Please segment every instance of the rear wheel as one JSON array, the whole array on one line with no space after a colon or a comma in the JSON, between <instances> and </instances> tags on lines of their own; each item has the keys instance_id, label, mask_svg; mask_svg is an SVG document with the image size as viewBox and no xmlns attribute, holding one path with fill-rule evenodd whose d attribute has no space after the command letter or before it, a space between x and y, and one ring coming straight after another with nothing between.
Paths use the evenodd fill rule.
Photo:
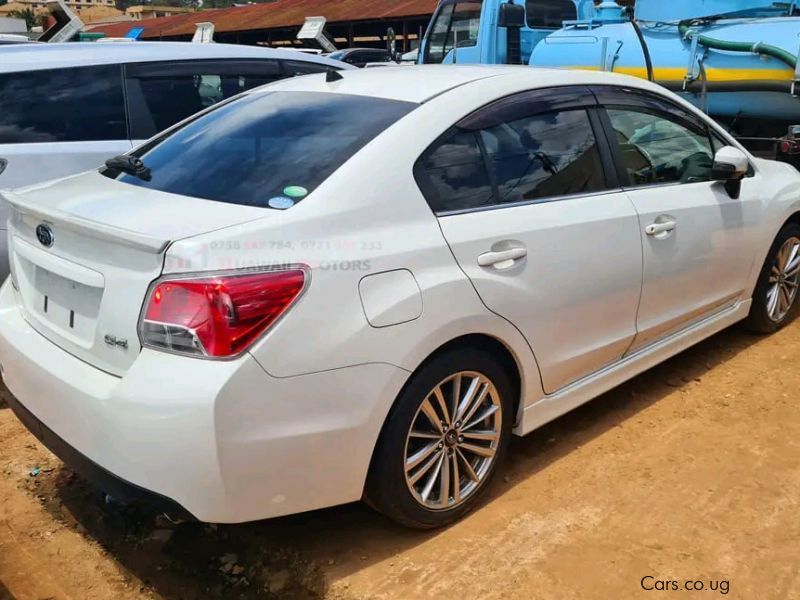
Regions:
<instances>
[{"instance_id":1,"label":"rear wheel","mask_svg":"<svg viewBox=\"0 0 800 600\"><path fill-rule=\"evenodd\" d=\"M514 417L511 379L501 363L487 352L473 349L453 350L434 358L420 369L401 393L386 423L374 455L367 485L366 498L376 508L394 520L409 527L425 529L443 526L460 518L475 506L505 455Z\"/></svg>"},{"instance_id":2,"label":"rear wheel","mask_svg":"<svg viewBox=\"0 0 800 600\"><path fill-rule=\"evenodd\" d=\"M798 291L800 284L800 226L790 223L781 230L771 248L759 277L754 294L752 307L746 323L747 328L756 333L770 333L776 331L788 323L796 310Z\"/></svg>"}]
</instances>

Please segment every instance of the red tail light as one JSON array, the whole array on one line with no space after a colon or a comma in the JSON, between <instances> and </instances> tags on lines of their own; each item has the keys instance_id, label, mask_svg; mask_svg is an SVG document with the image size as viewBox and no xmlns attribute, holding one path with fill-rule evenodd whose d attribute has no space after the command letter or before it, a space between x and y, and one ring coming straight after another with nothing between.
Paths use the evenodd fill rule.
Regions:
<instances>
[{"instance_id":1,"label":"red tail light","mask_svg":"<svg viewBox=\"0 0 800 600\"><path fill-rule=\"evenodd\" d=\"M152 287L148 297L140 332L143 345L188 354L212 357L230 357L242 353L293 303L305 286L306 276L302 269L291 269L260 272L230 273L187 279L166 279L158 282Z\"/></svg>"}]
</instances>

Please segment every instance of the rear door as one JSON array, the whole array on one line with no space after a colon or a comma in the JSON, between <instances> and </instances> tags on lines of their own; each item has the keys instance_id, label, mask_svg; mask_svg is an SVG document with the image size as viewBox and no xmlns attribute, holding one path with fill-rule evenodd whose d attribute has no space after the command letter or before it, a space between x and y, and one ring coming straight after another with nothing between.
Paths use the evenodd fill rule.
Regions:
<instances>
[{"instance_id":1,"label":"rear door","mask_svg":"<svg viewBox=\"0 0 800 600\"><path fill-rule=\"evenodd\" d=\"M642 261L638 219L630 199L618 187L597 116L594 97L586 88L566 88L526 93L501 100L473 114L435 143L418 161L415 175L461 268L468 275L486 306L511 322L525 335L537 358L545 391L550 394L622 358L635 336L636 311L640 297Z\"/></svg>"},{"instance_id":2,"label":"rear door","mask_svg":"<svg viewBox=\"0 0 800 600\"><path fill-rule=\"evenodd\" d=\"M744 294L752 264L752 238L760 210L761 198L757 180L745 178L740 198L732 199L721 183L712 181L711 173L715 151L727 142L715 138L706 124L684 109L658 97L629 90L599 88L596 93L605 108L604 117L621 167L619 175L638 213L644 260L643 288L637 323L638 333L632 352L737 304Z\"/></svg>"}]
</instances>

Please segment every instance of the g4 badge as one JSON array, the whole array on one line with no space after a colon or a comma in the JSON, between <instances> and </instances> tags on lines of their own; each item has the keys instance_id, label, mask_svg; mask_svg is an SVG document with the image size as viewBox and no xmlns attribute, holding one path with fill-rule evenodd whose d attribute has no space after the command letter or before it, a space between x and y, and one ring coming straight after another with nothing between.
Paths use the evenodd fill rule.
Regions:
<instances>
[{"instance_id":1,"label":"g4 badge","mask_svg":"<svg viewBox=\"0 0 800 600\"><path fill-rule=\"evenodd\" d=\"M108 345L114 347L118 347L124 349L128 349L128 343L127 339L123 338L118 338L114 335L106 334L104 337L104 342Z\"/></svg>"}]
</instances>

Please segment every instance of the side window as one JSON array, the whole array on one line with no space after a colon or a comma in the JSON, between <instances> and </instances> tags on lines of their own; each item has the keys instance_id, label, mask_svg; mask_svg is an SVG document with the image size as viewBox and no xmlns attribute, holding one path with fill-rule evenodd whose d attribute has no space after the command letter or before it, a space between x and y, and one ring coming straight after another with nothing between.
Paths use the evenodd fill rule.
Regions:
<instances>
[{"instance_id":1,"label":"side window","mask_svg":"<svg viewBox=\"0 0 800 600\"><path fill-rule=\"evenodd\" d=\"M490 180L486 161L480 147L479 134L475 132L457 130L450 136L436 144L424 154L418 166L420 175L418 180L433 211L437 213L488 206L494 203L494 191Z\"/></svg>"},{"instance_id":2,"label":"side window","mask_svg":"<svg viewBox=\"0 0 800 600\"><path fill-rule=\"evenodd\" d=\"M710 181L714 153L708 133L702 126L679 121L674 117L631 108L609 108L607 111L621 152L623 163L633 186L643 185Z\"/></svg>"},{"instance_id":3,"label":"side window","mask_svg":"<svg viewBox=\"0 0 800 600\"><path fill-rule=\"evenodd\" d=\"M575 194L596 192L605 189L605 176L596 140L586 110L570 110L561 112L550 112L502 124L482 131L481 136L497 186L498 203L502 204Z\"/></svg>"},{"instance_id":4,"label":"side window","mask_svg":"<svg viewBox=\"0 0 800 600\"><path fill-rule=\"evenodd\" d=\"M324 73L333 68L323 64L303 61L283 61L285 75L288 77L300 76L309 74Z\"/></svg>"},{"instance_id":5,"label":"side window","mask_svg":"<svg viewBox=\"0 0 800 600\"><path fill-rule=\"evenodd\" d=\"M109 65L0 74L0 143L69 142L111 140L123 140L128 138L125 114L121 68L117 65Z\"/></svg>"},{"instance_id":6,"label":"side window","mask_svg":"<svg viewBox=\"0 0 800 600\"><path fill-rule=\"evenodd\" d=\"M429 149L418 162L416 169L417 179L434 213L463 210L577 194L604 191L607 187L599 149L587 112L582 109L549 112L489 126L475 131L456 129Z\"/></svg>"},{"instance_id":7,"label":"side window","mask_svg":"<svg viewBox=\"0 0 800 600\"><path fill-rule=\"evenodd\" d=\"M476 1L462 1L454 3L443 5L433 21L430 37L426 49L425 63L441 63L456 43L459 47L468 47L477 45L482 6L482 2Z\"/></svg>"},{"instance_id":8,"label":"side window","mask_svg":"<svg viewBox=\"0 0 800 600\"><path fill-rule=\"evenodd\" d=\"M131 138L136 139L146 139L205 108L245 91L284 78L279 62L270 60L261 61L243 60L239 61L209 61L146 63L132 64L126 67L129 107L131 118Z\"/></svg>"},{"instance_id":9,"label":"side window","mask_svg":"<svg viewBox=\"0 0 800 600\"><path fill-rule=\"evenodd\" d=\"M529 27L536 29L560 29L564 20L576 20L578 16L576 6L572 0L528 0L526 4L527 22Z\"/></svg>"}]
</instances>

